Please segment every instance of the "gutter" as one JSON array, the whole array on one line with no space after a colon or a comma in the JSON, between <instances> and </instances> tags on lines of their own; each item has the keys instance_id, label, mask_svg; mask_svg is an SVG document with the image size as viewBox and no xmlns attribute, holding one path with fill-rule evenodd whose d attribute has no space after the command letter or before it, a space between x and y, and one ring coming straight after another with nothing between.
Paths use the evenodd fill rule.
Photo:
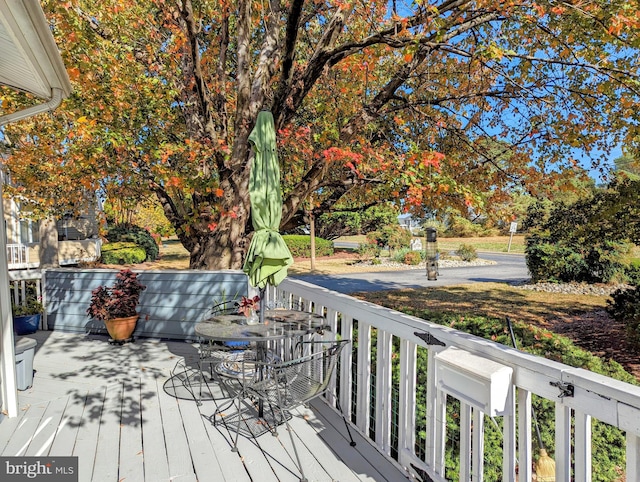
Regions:
<instances>
[{"instance_id":1,"label":"gutter","mask_svg":"<svg viewBox=\"0 0 640 482\"><path fill-rule=\"evenodd\" d=\"M52 95L51 99L46 102L29 107L17 112L5 115L0 117L0 127L9 123L19 121L38 114L52 111L58 107L64 98L64 94L62 90L58 88L51 88Z\"/></svg>"}]
</instances>

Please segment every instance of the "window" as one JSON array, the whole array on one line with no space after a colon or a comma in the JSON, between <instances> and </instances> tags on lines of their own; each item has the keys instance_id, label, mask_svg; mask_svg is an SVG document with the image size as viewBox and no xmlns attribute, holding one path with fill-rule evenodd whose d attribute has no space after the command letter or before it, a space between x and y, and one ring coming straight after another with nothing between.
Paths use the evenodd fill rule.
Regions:
<instances>
[{"instance_id":1,"label":"window","mask_svg":"<svg viewBox=\"0 0 640 482\"><path fill-rule=\"evenodd\" d=\"M24 244L35 243L39 243L39 221L34 221L26 219L21 219L19 223L20 243Z\"/></svg>"}]
</instances>

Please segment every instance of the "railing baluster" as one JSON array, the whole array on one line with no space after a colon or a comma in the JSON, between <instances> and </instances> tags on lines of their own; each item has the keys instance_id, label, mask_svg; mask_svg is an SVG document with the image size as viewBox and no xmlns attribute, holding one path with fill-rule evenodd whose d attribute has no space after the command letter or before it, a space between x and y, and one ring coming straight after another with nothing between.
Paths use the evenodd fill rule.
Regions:
<instances>
[{"instance_id":1,"label":"railing baluster","mask_svg":"<svg viewBox=\"0 0 640 482\"><path fill-rule=\"evenodd\" d=\"M345 349L341 351L340 370L340 406L347 420L351 420L352 410L352 386L353 382L352 365L352 349ZM341 330L340 334L343 339L353 339L353 319L349 316L343 313L341 323Z\"/></svg>"},{"instance_id":2,"label":"railing baluster","mask_svg":"<svg viewBox=\"0 0 640 482\"><path fill-rule=\"evenodd\" d=\"M514 392L515 388L512 384L511 390L506 403L507 414L503 418L503 482L510 482L516 480L516 442L517 438L516 429L516 409Z\"/></svg>"},{"instance_id":3,"label":"railing baluster","mask_svg":"<svg viewBox=\"0 0 640 482\"><path fill-rule=\"evenodd\" d=\"M460 464L459 481L467 481L471 480L471 463L472 443L471 439L472 419L472 407L468 404L464 402L460 402Z\"/></svg>"},{"instance_id":4,"label":"railing baluster","mask_svg":"<svg viewBox=\"0 0 640 482\"><path fill-rule=\"evenodd\" d=\"M391 410L392 388L392 335L386 331L378 330L377 335L376 380L376 442L381 451L390 456L391 432Z\"/></svg>"},{"instance_id":5,"label":"railing baluster","mask_svg":"<svg viewBox=\"0 0 640 482\"><path fill-rule=\"evenodd\" d=\"M362 433L369 435L370 419L370 398L371 376L371 326L368 324L359 320L358 325L357 367L356 406L356 424Z\"/></svg>"},{"instance_id":6,"label":"railing baluster","mask_svg":"<svg viewBox=\"0 0 640 482\"><path fill-rule=\"evenodd\" d=\"M435 350L429 348L428 353L428 367L427 376L426 399L426 431L425 454L425 459L426 463L435 469L437 457L436 454L437 447L436 441L438 437L437 422L437 404L438 392L436 384L435 369Z\"/></svg>"},{"instance_id":7,"label":"railing baluster","mask_svg":"<svg viewBox=\"0 0 640 482\"><path fill-rule=\"evenodd\" d=\"M530 482L532 479L532 419L531 396L531 392L524 389L517 389L518 411L518 478L519 482Z\"/></svg>"},{"instance_id":8,"label":"railing baluster","mask_svg":"<svg viewBox=\"0 0 640 482\"><path fill-rule=\"evenodd\" d=\"M405 340L400 340L400 361L399 370L401 375L399 383L398 426L398 460L401 465L406 466L410 464L411 459L407 456L407 452L414 454L416 440L415 435L416 391L416 368L417 348L416 344Z\"/></svg>"},{"instance_id":9,"label":"railing baluster","mask_svg":"<svg viewBox=\"0 0 640 482\"><path fill-rule=\"evenodd\" d=\"M592 417L580 411L576 410L574 418L575 422L575 481L591 482L592 478L592 460L591 437L591 425ZM629 480L638 480L636 479L626 479Z\"/></svg>"},{"instance_id":10,"label":"railing baluster","mask_svg":"<svg viewBox=\"0 0 640 482\"><path fill-rule=\"evenodd\" d=\"M483 478L484 456L484 413L475 407L473 410L472 453L472 476L471 480L474 482L482 482Z\"/></svg>"},{"instance_id":11,"label":"railing baluster","mask_svg":"<svg viewBox=\"0 0 640 482\"><path fill-rule=\"evenodd\" d=\"M22 305L26 304L27 297L26 292L26 283L24 280L20 281L20 304Z\"/></svg>"},{"instance_id":12,"label":"railing baluster","mask_svg":"<svg viewBox=\"0 0 640 482\"><path fill-rule=\"evenodd\" d=\"M444 477L445 473L446 432L446 413L447 395L443 391L437 390L434 379L433 389L432 393L435 393L434 417L431 421L433 427L433 457L434 461L432 465L435 469L436 473ZM435 372L434 368L435 364L430 364L429 372Z\"/></svg>"},{"instance_id":13,"label":"railing baluster","mask_svg":"<svg viewBox=\"0 0 640 482\"><path fill-rule=\"evenodd\" d=\"M635 481L640 480L640 436L629 432L626 435L626 480L631 481Z\"/></svg>"},{"instance_id":14,"label":"railing baluster","mask_svg":"<svg viewBox=\"0 0 640 482\"><path fill-rule=\"evenodd\" d=\"M571 409L564 404L556 402L555 415L556 420L555 445L556 478L556 482L570 482L571 478Z\"/></svg>"}]
</instances>

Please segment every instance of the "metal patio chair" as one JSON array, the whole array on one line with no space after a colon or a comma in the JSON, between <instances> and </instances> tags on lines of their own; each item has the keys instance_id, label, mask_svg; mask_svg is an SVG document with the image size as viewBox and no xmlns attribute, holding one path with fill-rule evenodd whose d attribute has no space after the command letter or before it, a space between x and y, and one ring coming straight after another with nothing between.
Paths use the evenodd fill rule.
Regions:
<instances>
[{"instance_id":1,"label":"metal patio chair","mask_svg":"<svg viewBox=\"0 0 640 482\"><path fill-rule=\"evenodd\" d=\"M238 362L255 360L255 352L248 343L238 342L218 342L211 340L200 340L198 348L199 392L196 401L200 406L201 402L203 383L208 383L205 379L205 372L208 376L210 382L218 382L220 381L215 372L215 366L230 361ZM229 314L238 314L239 304L238 300L230 300L215 305L206 312L202 319L206 319L211 317ZM230 384L226 383L219 385L226 389L231 398L236 392L229 390Z\"/></svg>"},{"instance_id":2,"label":"metal patio chair","mask_svg":"<svg viewBox=\"0 0 640 482\"><path fill-rule=\"evenodd\" d=\"M269 424L269 428L273 435L277 435L277 425L283 423L287 425L302 482L306 480L289 422L291 415L285 412L323 395L329 391L331 379L341 351L351 340L309 341L301 344L301 352L311 353L289 361L272 363L252 362L255 369L253 376L241 378L241 388L236 398L238 412L235 438L232 451L237 452L237 444L242 416L242 403L251 410L260 400L270 412L270 420L265 416L263 422ZM352 446L356 445L345 417L342 415ZM339 403L336 398L337 409L342 413Z\"/></svg>"}]
</instances>

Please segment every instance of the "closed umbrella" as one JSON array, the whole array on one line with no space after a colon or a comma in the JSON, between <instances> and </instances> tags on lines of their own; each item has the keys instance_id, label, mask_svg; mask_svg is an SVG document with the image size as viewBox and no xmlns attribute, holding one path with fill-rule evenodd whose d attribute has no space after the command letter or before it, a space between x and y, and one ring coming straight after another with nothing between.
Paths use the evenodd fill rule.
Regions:
<instances>
[{"instance_id":1,"label":"closed umbrella","mask_svg":"<svg viewBox=\"0 0 640 482\"><path fill-rule=\"evenodd\" d=\"M250 176L249 191L250 195L252 224L255 231L242 270L248 275L251 285L260 289L260 298L264 299L264 292L267 284L277 286L287 275L287 269L293 262L293 258L284 240L278 231L282 213L282 200L274 121L270 111L260 111L256 124L249 137L249 141L253 144L255 152ZM264 309L260 309L260 321L264 321Z\"/></svg>"}]
</instances>

